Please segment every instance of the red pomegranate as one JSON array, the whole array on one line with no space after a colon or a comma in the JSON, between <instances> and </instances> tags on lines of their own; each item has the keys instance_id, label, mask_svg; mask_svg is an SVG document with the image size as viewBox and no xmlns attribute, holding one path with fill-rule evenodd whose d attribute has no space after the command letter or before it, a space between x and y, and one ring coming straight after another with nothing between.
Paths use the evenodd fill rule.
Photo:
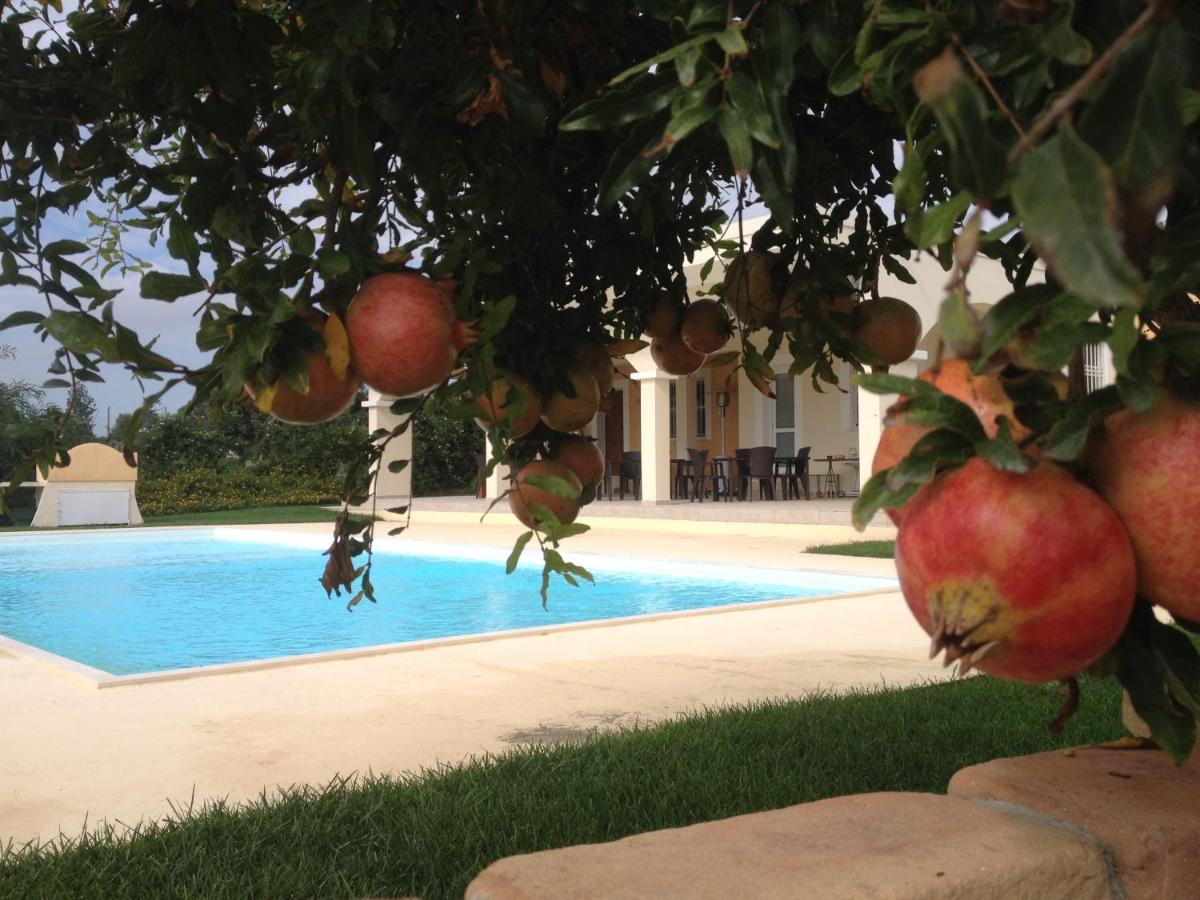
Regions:
<instances>
[{"instance_id":1,"label":"red pomegranate","mask_svg":"<svg viewBox=\"0 0 1200 900\"><path fill-rule=\"evenodd\" d=\"M599 388L595 377L588 372L581 369L571 369L567 374L575 396L569 396L562 391L556 390L545 399L541 416L542 421L551 428L563 432L571 432L579 430L587 426L595 416L599 408L600 399Z\"/></svg>"},{"instance_id":2,"label":"red pomegranate","mask_svg":"<svg viewBox=\"0 0 1200 900\"><path fill-rule=\"evenodd\" d=\"M779 315L780 297L774 292L773 270L778 258L776 254L751 250L736 256L727 267L723 284L724 300L740 324L751 330L759 328L775 319Z\"/></svg>"},{"instance_id":3,"label":"red pomegranate","mask_svg":"<svg viewBox=\"0 0 1200 900\"><path fill-rule=\"evenodd\" d=\"M928 369L919 376L919 380L931 383L941 391L970 406L975 411L988 437L995 437L999 430L996 418L1003 416L1007 418L1011 435L1018 443L1030 437L1031 431L1016 419L1013 404L1006 393L999 378L993 375L976 375L967 360L952 358L941 361L940 366ZM920 439L935 430L928 426L900 423L884 428L872 464L872 475L899 463ZM888 514L898 525L904 516L904 509L886 509ZM901 400L890 408L889 413L897 414L903 410L905 402Z\"/></svg>"},{"instance_id":4,"label":"red pomegranate","mask_svg":"<svg viewBox=\"0 0 1200 900\"><path fill-rule=\"evenodd\" d=\"M689 305L683 315L680 333L681 340L694 352L707 355L720 351L732 336L734 331L724 305L712 299L700 299Z\"/></svg>"},{"instance_id":5,"label":"red pomegranate","mask_svg":"<svg viewBox=\"0 0 1200 900\"><path fill-rule=\"evenodd\" d=\"M571 435L563 439L553 451L549 458L562 463L569 467L577 476L584 487L597 485L603 477L605 468L605 459L595 441L579 435Z\"/></svg>"},{"instance_id":6,"label":"red pomegranate","mask_svg":"<svg viewBox=\"0 0 1200 900\"><path fill-rule=\"evenodd\" d=\"M534 504L545 505L564 525L573 522L581 508L578 495L574 498L562 497L543 488L526 483L531 476L549 476L561 479L577 491L582 492L582 484L573 470L563 462L554 460L534 460L523 466L517 475L508 498L511 511L527 528L534 529L538 528L535 516L530 506Z\"/></svg>"},{"instance_id":7,"label":"red pomegranate","mask_svg":"<svg viewBox=\"0 0 1200 900\"><path fill-rule=\"evenodd\" d=\"M678 334L670 338L654 338L650 343L651 356L658 368L670 374L679 376L688 375L696 371L703 365L707 358L705 354L696 352L686 345Z\"/></svg>"},{"instance_id":8,"label":"red pomegranate","mask_svg":"<svg viewBox=\"0 0 1200 900\"><path fill-rule=\"evenodd\" d=\"M1120 412L1109 418L1088 464L1098 491L1111 504L1130 535L1137 560L1139 592L1174 615L1195 622L1200 620L1200 406L1163 391L1154 407L1144 413Z\"/></svg>"},{"instance_id":9,"label":"red pomegranate","mask_svg":"<svg viewBox=\"0 0 1200 900\"><path fill-rule=\"evenodd\" d=\"M592 375L596 380L601 401L608 396L612 389L615 371L612 359L603 345L591 338L583 338L573 342L572 355L574 365Z\"/></svg>"},{"instance_id":10,"label":"red pomegranate","mask_svg":"<svg viewBox=\"0 0 1200 900\"><path fill-rule=\"evenodd\" d=\"M511 437L518 438L526 435L538 424L543 408L542 396L527 379L515 373L501 372L492 383L488 394L475 397L472 402L481 409L481 415L475 419L476 423L485 430L507 417L510 392L515 390L524 396L525 403L524 408L511 425Z\"/></svg>"},{"instance_id":11,"label":"red pomegranate","mask_svg":"<svg viewBox=\"0 0 1200 900\"><path fill-rule=\"evenodd\" d=\"M852 336L867 347L876 358L870 362L876 362L883 367L896 365L909 359L917 349L922 335L922 324L918 312L908 303L893 297L880 297L867 300L858 305L856 313L857 323Z\"/></svg>"},{"instance_id":12,"label":"red pomegranate","mask_svg":"<svg viewBox=\"0 0 1200 900\"><path fill-rule=\"evenodd\" d=\"M1043 460L1026 475L1000 471L976 457L962 467L942 475L921 490L909 505L897 540L896 563L903 595L917 620L933 639L931 656L944 650L946 664L960 659L960 674L974 668L1001 677L1033 684L1077 675L1114 646L1132 611L1137 578L1132 547L1120 520L1108 505L1061 466Z\"/></svg>"},{"instance_id":13,"label":"red pomegranate","mask_svg":"<svg viewBox=\"0 0 1200 900\"><path fill-rule=\"evenodd\" d=\"M246 392L258 405L275 418L290 424L315 424L331 420L350 407L360 386L360 380L353 370L342 364L342 378L335 371L330 359L330 347L324 350L306 353L308 372L308 390L303 394L280 379L265 392L256 384L246 384ZM327 317L315 310L305 315L311 329L323 334Z\"/></svg>"},{"instance_id":14,"label":"red pomegranate","mask_svg":"<svg viewBox=\"0 0 1200 900\"><path fill-rule=\"evenodd\" d=\"M665 292L658 295L654 305L647 317L643 333L652 338L656 337L667 338L677 334L680 327L682 312L681 304L670 294Z\"/></svg>"},{"instance_id":15,"label":"red pomegranate","mask_svg":"<svg viewBox=\"0 0 1200 900\"><path fill-rule=\"evenodd\" d=\"M353 366L367 385L385 394L405 396L422 392L446 380L449 376L459 352L477 339L472 327L456 320L446 286L417 273L403 272L377 275L367 280L351 302L346 316Z\"/></svg>"}]
</instances>

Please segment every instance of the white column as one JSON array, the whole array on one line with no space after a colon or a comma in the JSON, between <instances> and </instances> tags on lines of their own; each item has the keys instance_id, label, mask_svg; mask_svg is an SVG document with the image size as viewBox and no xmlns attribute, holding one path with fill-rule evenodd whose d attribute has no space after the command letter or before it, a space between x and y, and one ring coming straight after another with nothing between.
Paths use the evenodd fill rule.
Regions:
<instances>
[{"instance_id":1,"label":"white column","mask_svg":"<svg viewBox=\"0 0 1200 900\"><path fill-rule=\"evenodd\" d=\"M677 397L676 404L677 409L676 422L677 429L674 450L675 458L687 459L687 448L692 445L695 427L693 408L695 400L691 393L694 389L694 383L686 376L680 376L675 379Z\"/></svg>"},{"instance_id":2,"label":"white column","mask_svg":"<svg viewBox=\"0 0 1200 900\"><path fill-rule=\"evenodd\" d=\"M388 445L378 465L378 475L375 483L376 501L382 507L407 503L411 496L412 460L412 431L411 426L405 433L392 440ZM363 405L368 411L368 430L370 434L380 429L391 430L404 419L390 411L390 405L396 399L372 390ZM401 459L409 460L409 464L399 474L388 471L388 463Z\"/></svg>"},{"instance_id":3,"label":"white column","mask_svg":"<svg viewBox=\"0 0 1200 900\"><path fill-rule=\"evenodd\" d=\"M631 378L640 383L641 410L642 502L650 504L665 504L670 502L669 384L676 377L657 371L632 373Z\"/></svg>"},{"instance_id":4,"label":"white column","mask_svg":"<svg viewBox=\"0 0 1200 900\"><path fill-rule=\"evenodd\" d=\"M746 449L763 445L761 437L762 427L759 421L760 417L761 395L746 376L743 368L737 370L738 387L737 392L738 402L737 415L738 421L737 436L737 449Z\"/></svg>"},{"instance_id":5,"label":"white column","mask_svg":"<svg viewBox=\"0 0 1200 900\"><path fill-rule=\"evenodd\" d=\"M508 466L499 463L485 479L485 488L486 496L490 501L500 496L509 488L510 472ZM482 436L483 450L486 460L490 460L492 456L492 448L485 431Z\"/></svg>"},{"instance_id":6,"label":"white column","mask_svg":"<svg viewBox=\"0 0 1200 900\"><path fill-rule=\"evenodd\" d=\"M855 385L852 389L858 392L859 423L858 427L859 489L869 479L874 456L878 447L883 428L883 419L887 409L895 399L895 395L883 396L871 393Z\"/></svg>"}]
</instances>

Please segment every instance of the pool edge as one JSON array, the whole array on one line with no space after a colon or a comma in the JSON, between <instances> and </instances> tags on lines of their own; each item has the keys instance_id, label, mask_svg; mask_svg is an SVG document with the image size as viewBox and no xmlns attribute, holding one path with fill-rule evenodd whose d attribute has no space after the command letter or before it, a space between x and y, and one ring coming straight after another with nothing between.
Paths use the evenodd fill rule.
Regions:
<instances>
[{"instance_id":1,"label":"pool edge","mask_svg":"<svg viewBox=\"0 0 1200 900\"><path fill-rule=\"evenodd\" d=\"M863 599L896 592L898 588L887 588L730 604L689 610L679 610L603 619L445 637L277 657L267 659L209 665L126 675L115 675L0 635L0 649L7 649L15 655L60 671L99 689L104 689L187 680L224 675L435 649L447 647L659 621L843 600Z\"/></svg>"}]
</instances>

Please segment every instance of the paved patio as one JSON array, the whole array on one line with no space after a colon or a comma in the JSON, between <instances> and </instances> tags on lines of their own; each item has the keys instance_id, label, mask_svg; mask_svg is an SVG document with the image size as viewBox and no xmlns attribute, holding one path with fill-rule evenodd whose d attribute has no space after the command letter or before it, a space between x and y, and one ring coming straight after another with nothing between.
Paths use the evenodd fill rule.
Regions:
<instances>
[{"instance_id":1,"label":"paved patio","mask_svg":"<svg viewBox=\"0 0 1200 900\"><path fill-rule=\"evenodd\" d=\"M327 783L336 773L402 772L511 748L522 743L577 737L599 729L645 724L707 706L799 695L812 690L909 683L946 674L927 658L927 640L896 593L886 592L852 598L811 600L475 642L381 655L98 690L61 673L0 651L0 798L0 842L77 833L86 822L131 823L170 814L171 804L220 797L243 801L278 785ZM851 530L844 526L690 522L615 518L570 543L580 551L868 574L891 574L892 561L805 555L807 544L840 539ZM472 512L417 512L411 534L416 539L507 546L522 529L505 513L480 526ZM328 525L274 527L325 533Z\"/></svg>"}]
</instances>

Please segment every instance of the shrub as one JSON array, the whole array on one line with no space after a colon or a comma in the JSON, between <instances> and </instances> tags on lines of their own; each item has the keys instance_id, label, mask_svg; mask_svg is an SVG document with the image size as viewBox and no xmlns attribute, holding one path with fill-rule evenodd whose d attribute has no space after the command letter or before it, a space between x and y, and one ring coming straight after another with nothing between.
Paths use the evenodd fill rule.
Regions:
<instances>
[{"instance_id":1,"label":"shrub","mask_svg":"<svg viewBox=\"0 0 1200 900\"><path fill-rule=\"evenodd\" d=\"M263 470L235 469L220 471L210 468L190 468L178 471L168 476L148 477L139 481L137 492L139 505L143 513L151 516L264 506L310 505L338 502L340 479L336 476L323 476L307 472L278 468Z\"/></svg>"}]
</instances>

